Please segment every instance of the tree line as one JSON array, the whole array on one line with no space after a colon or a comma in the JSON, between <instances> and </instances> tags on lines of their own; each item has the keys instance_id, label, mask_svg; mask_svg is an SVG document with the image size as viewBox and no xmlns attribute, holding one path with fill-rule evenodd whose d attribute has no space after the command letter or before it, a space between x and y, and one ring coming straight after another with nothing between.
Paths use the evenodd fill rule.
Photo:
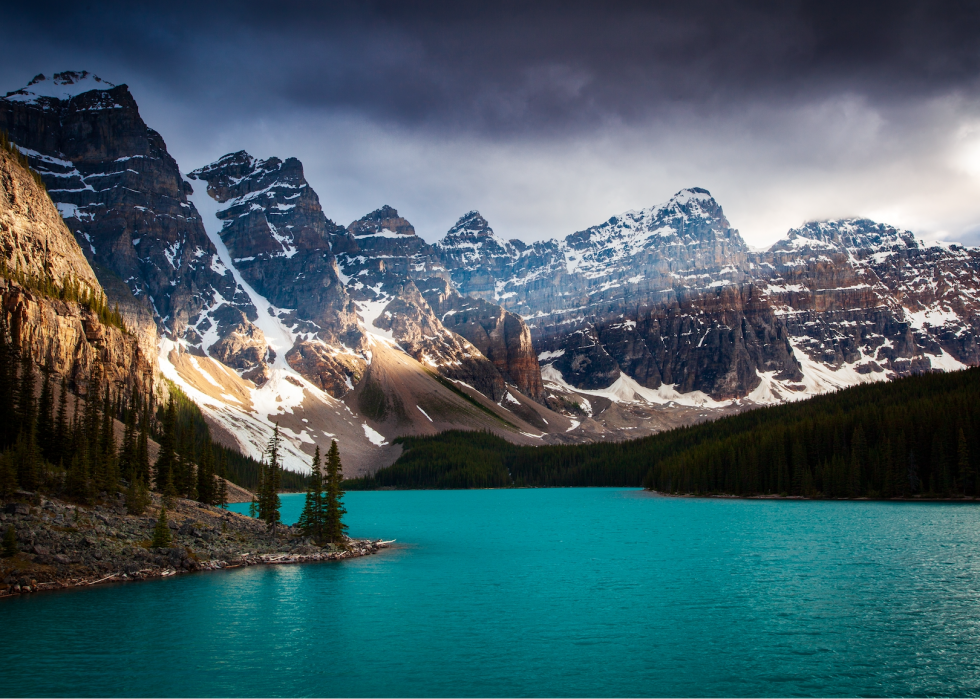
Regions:
<instances>
[{"instance_id":1,"label":"tree line","mask_svg":"<svg viewBox=\"0 0 980 699\"><path fill-rule=\"evenodd\" d=\"M641 486L670 493L778 494L836 498L949 497L980 495L977 464L980 447L980 368L957 372L914 376L884 383L866 384L792 404L760 408L714 421L625 442L531 447L513 445L491 434L453 431L434 436L399 439L405 451L395 464L368 477L345 481L347 489L398 488L453 488L543 486Z\"/></svg>"},{"instance_id":2,"label":"tree line","mask_svg":"<svg viewBox=\"0 0 980 699\"><path fill-rule=\"evenodd\" d=\"M132 513L144 512L152 489L168 497L183 497L218 506L227 505L227 479L249 489L261 481L262 464L214 441L199 409L177 386L170 384L170 400L164 405L157 405L151 394L113 390L97 363L91 374L74 387L65 376L57 379L49 367L37 368L28 351L23 351L12 342L4 317L0 316L0 496L7 497L16 490L43 491L87 505L125 492L127 506ZM306 490L306 476L286 470L277 483L299 490ZM150 438L160 444L159 456L151 466L149 451ZM117 443L115 424L117 420L124 425L121 443Z\"/></svg>"},{"instance_id":3,"label":"tree line","mask_svg":"<svg viewBox=\"0 0 980 699\"><path fill-rule=\"evenodd\" d=\"M325 473L321 468L321 456L317 445L311 463L311 474L307 481L308 485L303 509L297 524L305 536L309 536L319 545L330 543L345 546L347 526L341 521L346 511L342 501L344 493L342 485L343 475L337 442L333 439L328 453ZM260 474L259 486L250 505L250 515L265 521L270 531L275 532L281 520L279 495L283 470L281 460L281 439L278 423L268 443Z\"/></svg>"}]
</instances>

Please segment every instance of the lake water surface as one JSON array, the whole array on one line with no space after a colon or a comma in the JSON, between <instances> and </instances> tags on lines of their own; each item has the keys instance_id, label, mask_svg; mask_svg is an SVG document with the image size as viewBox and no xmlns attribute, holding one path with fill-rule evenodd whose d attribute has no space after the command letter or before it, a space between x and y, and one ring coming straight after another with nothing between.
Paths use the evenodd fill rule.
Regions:
<instances>
[{"instance_id":1,"label":"lake water surface","mask_svg":"<svg viewBox=\"0 0 980 699\"><path fill-rule=\"evenodd\" d=\"M0 695L83 695L600 696L980 695L980 508L969 505L668 499L629 489L531 489L521 490L357 492L346 495L351 535L399 540L398 548L364 559L297 566L261 567L31 596L0 602ZM284 496L284 520L296 521L303 496Z\"/></svg>"}]
</instances>

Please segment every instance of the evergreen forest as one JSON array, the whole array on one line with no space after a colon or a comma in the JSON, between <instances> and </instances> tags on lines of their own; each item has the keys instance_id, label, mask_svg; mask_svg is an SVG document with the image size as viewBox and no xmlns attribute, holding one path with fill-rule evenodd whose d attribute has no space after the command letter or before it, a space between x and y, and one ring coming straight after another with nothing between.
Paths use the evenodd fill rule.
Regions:
<instances>
[{"instance_id":1,"label":"evergreen forest","mask_svg":"<svg viewBox=\"0 0 980 699\"><path fill-rule=\"evenodd\" d=\"M0 317L0 498L19 490L39 491L87 504L123 493L130 512L140 513L148 503L151 488L171 497L185 497L216 506L226 504L225 479L251 490L260 484L263 464L212 440L210 431L198 407L174 384L169 384L169 402L159 406L151 395L112 389L97 366L92 374L74 384L44 367L40 368L12 342L8 330ZM284 469L276 485L296 491L306 490L307 476ZM150 464L149 439L159 442L160 451L155 463ZM118 439L116 420L124 425L121 444Z\"/></svg>"},{"instance_id":2,"label":"evergreen forest","mask_svg":"<svg viewBox=\"0 0 980 699\"><path fill-rule=\"evenodd\" d=\"M539 486L641 486L662 492L692 494L781 495L834 498L959 497L980 495L977 464L980 453L980 368L950 373L933 373L854 387L800 402L750 410L740 414L631 441L577 445L529 447L513 445L492 434L454 431L430 437L401 438L404 453L393 465L367 477L345 481L347 490L387 488L474 488Z\"/></svg>"}]
</instances>

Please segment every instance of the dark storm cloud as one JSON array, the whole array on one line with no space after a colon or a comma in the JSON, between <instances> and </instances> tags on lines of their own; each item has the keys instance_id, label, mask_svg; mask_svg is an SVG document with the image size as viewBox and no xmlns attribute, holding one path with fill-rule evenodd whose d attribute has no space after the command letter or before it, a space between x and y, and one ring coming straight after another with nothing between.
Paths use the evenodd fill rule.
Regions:
<instances>
[{"instance_id":1,"label":"dark storm cloud","mask_svg":"<svg viewBox=\"0 0 980 699\"><path fill-rule=\"evenodd\" d=\"M344 224L386 203L398 208L427 240L437 239L466 211L479 208L501 235L529 240L566 235L625 211L663 201L684 186L709 188L750 243L766 245L806 219L861 215L903 226L927 236L980 242L980 2L594 2L278 2L21 2L6 8L0 89L19 89L36 73L86 69L132 89L145 120L161 133L185 172L242 148L260 157L298 156L329 217Z\"/></svg>"},{"instance_id":2,"label":"dark storm cloud","mask_svg":"<svg viewBox=\"0 0 980 699\"><path fill-rule=\"evenodd\" d=\"M376 121L496 134L566 132L602 124L637 124L681 109L700 115L721 114L745 102L789 103L848 92L885 104L952 92L976 95L980 70L980 4L973 2L851 2L715 2L651 3L513 2L333 3L311 2L161 3L150 8L140 3L22 3L7 13L22 32L12 40L26 48L84 54L141 74L173 92L200 100L210 110L326 109L361 114Z\"/></svg>"}]
</instances>

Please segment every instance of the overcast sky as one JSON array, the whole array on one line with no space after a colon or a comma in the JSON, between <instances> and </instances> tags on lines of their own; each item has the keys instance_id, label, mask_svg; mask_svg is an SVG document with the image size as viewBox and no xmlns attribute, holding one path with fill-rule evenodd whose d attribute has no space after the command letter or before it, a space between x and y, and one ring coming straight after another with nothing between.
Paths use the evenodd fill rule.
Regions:
<instances>
[{"instance_id":1,"label":"overcast sky","mask_svg":"<svg viewBox=\"0 0 980 699\"><path fill-rule=\"evenodd\" d=\"M299 157L328 217L343 225L386 203L396 208L430 241L438 239L465 212L478 208L502 237L528 240L565 236L628 209L656 205L684 186L709 188L750 245L767 245L804 220L857 215L909 228L921 236L980 244L980 2L756 2L602 3L558 2L234 2L229 4L168 1L151 10L138 3L71 3L21 2L6 8L0 91L19 89L38 73L87 69L112 82L129 84L149 125L159 131L185 172L242 148L259 157Z\"/></svg>"}]
</instances>

